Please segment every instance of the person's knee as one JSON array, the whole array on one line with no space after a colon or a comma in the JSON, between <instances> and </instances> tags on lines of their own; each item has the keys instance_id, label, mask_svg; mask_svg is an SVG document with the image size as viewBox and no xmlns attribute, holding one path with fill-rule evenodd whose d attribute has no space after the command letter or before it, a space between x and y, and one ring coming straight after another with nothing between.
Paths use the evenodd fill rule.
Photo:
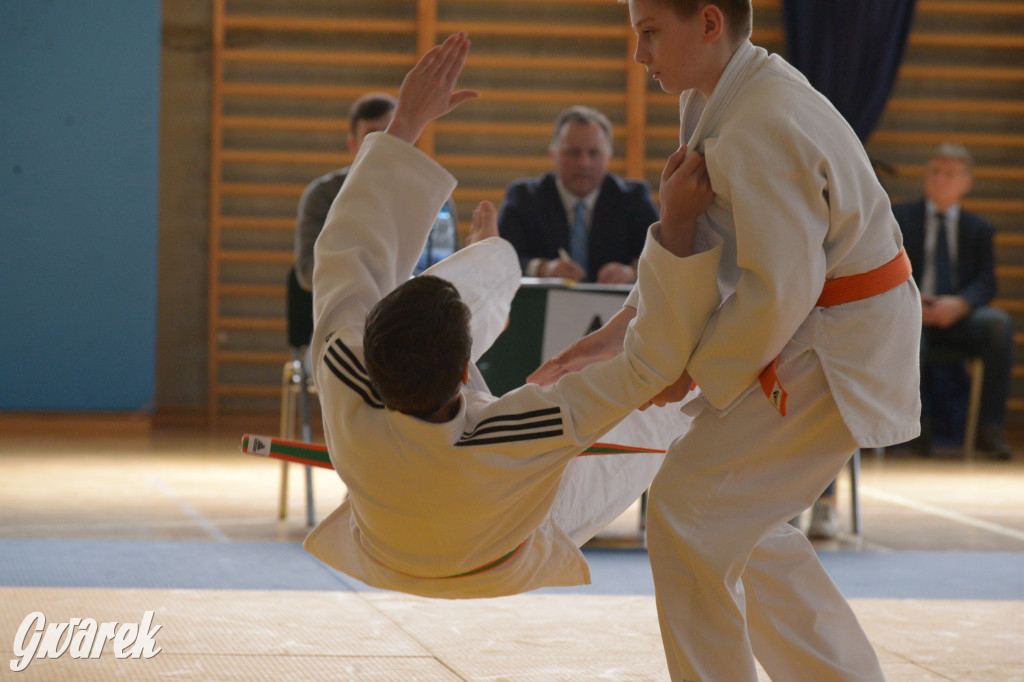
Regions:
<instances>
[{"instance_id":1,"label":"person's knee","mask_svg":"<svg viewBox=\"0 0 1024 682\"><path fill-rule=\"evenodd\" d=\"M720 574L750 552L764 532L757 521L744 521L725 511L730 506L713 503L707 497L694 494L685 496L662 487L663 495L656 495L656 488L652 486L647 507L647 532L648 546L651 556L670 561L677 566L673 570L696 574Z\"/></svg>"},{"instance_id":2,"label":"person's knee","mask_svg":"<svg viewBox=\"0 0 1024 682\"><path fill-rule=\"evenodd\" d=\"M991 345L1008 346L1012 344L1013 323L1009 314L1001 309L984 306L975 310L971 315L973 324L982 334L986 344Z\"/></svg>"},{"instance_id":3,"label":"person's knee","mask_svg":"<svg viewBox=\"0 0 1024 682\"><path fill-rule=\"evenodd\" d=\"M657 478L649 491L647 511L647 527L649 543L653 540L656 544L659 538L670 539L683 545L701 547L707 539L704 533L708 525L703 513L708 505L699 503L697 494L687 493L664 486L657 486Z\"/></svg>"}]
</instances>

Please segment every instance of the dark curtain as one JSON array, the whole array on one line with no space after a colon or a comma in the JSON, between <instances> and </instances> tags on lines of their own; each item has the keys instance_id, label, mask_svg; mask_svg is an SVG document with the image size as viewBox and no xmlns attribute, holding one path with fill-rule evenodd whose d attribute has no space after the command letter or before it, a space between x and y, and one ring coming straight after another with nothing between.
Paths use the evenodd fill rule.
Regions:
<instances>
[{"instance_id":1,"label":"dark curtain","mask_svg":"<svg viewBox=\"0 0 1024 682\"><path fill-rule=\"evenodd\" d=\"M901 62L913 16L915 0L783 0L788 61L805 75L813 86L826 96L846 119L863 143L873 130L884 108Z\"/></svg>"}]
</instances>

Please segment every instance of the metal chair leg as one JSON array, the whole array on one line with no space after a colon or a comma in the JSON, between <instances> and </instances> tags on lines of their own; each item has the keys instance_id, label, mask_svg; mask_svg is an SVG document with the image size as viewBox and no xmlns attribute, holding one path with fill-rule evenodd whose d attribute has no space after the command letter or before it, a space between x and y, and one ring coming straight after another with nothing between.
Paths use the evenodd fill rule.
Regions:
<instances>
[{"instance_id":1,"label":"metal chair leg","mask_svg":"<svg viewBox=\"0 0 1024 682\"><path fill-rule=\"evenodd\" d=\"M858 487L859 483L860 467L860 449L856 449L849 462L851 506L852 533L859 536L861 530L861 512Z\"/></svg>"},{"instance_id":2,"label":"metal chair leg","mask_svg":"<svg viewBox=\"0 0 1024 682\"><path fill-rule=\"evenodd\" d=\"M294 408L293 387L295 368L294 363L289 362L284 365L282 377L282 398L279 433L282 438L288 438L291 431L292 416ZM279 503L278 514L279 520L284 520L287 516L288 468L288 462L282 460L279 491Z\"/></svg>"},{"instance_id":3,"label":"metal chair leg","mask_svg":"<svg viewBox=\"0 0 1024 682\"><path fill-rule=\"evenodd\" d=\"M640 509L639 530L642 535L646 532L646 521L648 502L648 490L644 490L640 499Z\"/></svg>"},{"instance_id":4,"label":"metal chair leg","mask_svg":"<svg viewBox=\"0 0 1024 682\"><path fill-rule=\"evenodd\" d=\"M982 358L971 358L968 362L971 382L968 405L967 421L965 426L964 447L964 455L966 460L973 460L975 453L980 412L981 394L983 385L984 365Z\"/></svg>"},{"instance_id":5,"label":"metal chair leg","mask_svg":"<svg viewBox=\"0 0 1024 682\"><path fill-rule=\"evenodd\" d=\"M310 408L310 402L308 382L308 377L305 371L305 365L300 362L299 387L299 413L301 428L302 440L306 442L312 442ZM312 468L306 465L305 469L306 491L306 511L307 525L312 528L315 524L315 517L313 491Z\"/></svg>"},{"instance_id":6,"label":"metal chair leg","mask_svg":"<svg viewBox=\"0 0 1024 682\"><path fill-rule=\"evenodd\" d=\"M294 359L284 365L282 380L282 398L280 432L282 438L295 439L297 417L301 428L301 439L306 442L312 442L310 403L309 376L306 371L306 365L299 359ZM316 521L314 504L312 467L305 466L306 499L306 518L308 526L313 527ZM288 462L281 461L281 470L279 500L279 519L284 520L287 516L288 478Z\"/></svg>"}]
</instances>

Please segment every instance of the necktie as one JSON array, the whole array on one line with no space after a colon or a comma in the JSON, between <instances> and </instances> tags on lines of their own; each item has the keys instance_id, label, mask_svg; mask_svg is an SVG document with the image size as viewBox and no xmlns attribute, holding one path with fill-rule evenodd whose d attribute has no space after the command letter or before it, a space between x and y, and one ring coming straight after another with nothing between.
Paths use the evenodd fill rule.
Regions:
<instances>
[{"instance_id":1,"label":"necktie","mask_svg":"<svg viewBox=\"0 0 1024 682\"><path fill-rule=\"evenodd\" d=\"M586 272L587 268L587 234L585 218L586 206L583 200L579 200L575 206L574 221L570 231L570 255L573 261L577 262Z\"/></svg>"},{"instance_id":2,"label":"necktie","mask_svg":"<svg viewBox=\"0 0 1024 682\"><path fill-rule=\"evenodd\" d=\"M945 295L954 293L952 272L949 253L949 246L944 213L936 213L937 225L934 259L935 277L935 295Z\"/></svg>"}]
</instances>

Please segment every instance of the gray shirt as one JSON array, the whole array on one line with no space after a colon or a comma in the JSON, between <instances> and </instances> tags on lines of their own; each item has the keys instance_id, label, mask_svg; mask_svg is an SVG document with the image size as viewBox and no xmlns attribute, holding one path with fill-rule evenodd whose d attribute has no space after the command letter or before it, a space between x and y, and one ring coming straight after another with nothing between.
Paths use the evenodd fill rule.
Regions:
<instances>
[{"instance_id":1,"label":"gray shirt","mask_svg":"<svg viewBox=\"0 0 1024 682\"><path fill-rule=\"evenodd\" d=\"M314 261L314 247L316 240L323 228L328 212L348 173L350 165L319 177L309 184L303 193L299 203L295 239L296 277L301 287L311 292Z\"/></svg>"},{"instance_id":2,"label":"gray shirt","mask_svg":"<svg viewBox=\"0 0 1024 682\"><path fill-rule=\"evenodd\" d=\"M296 278L302 288L308 291L312 290L314 259L314 245L323 228L329 211L348 174L351 166L347 166L319 177L309 184L300 198L295 235L295 249ZM447 205L456 224L458 219L454 202L449 198Z\"/></svg>"}]
</instances>

